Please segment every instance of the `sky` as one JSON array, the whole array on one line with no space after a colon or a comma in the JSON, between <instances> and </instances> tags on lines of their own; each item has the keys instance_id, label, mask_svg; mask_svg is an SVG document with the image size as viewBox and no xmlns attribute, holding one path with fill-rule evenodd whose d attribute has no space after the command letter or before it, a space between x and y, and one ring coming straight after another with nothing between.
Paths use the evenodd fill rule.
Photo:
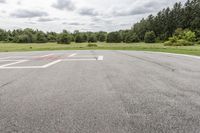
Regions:
<instances>
[{"instance_id":1,"label":"sky","mask_svg":"<svg viewBox=\"0 0 200 133\"><path fill-rule=\"evenodd\" d=\"M155 14L164 8L168 7L172 7L175 2L181 2L185 3L186 0L0 0L0 28L8 30L30 28L37 29L45 31L51 31L60 32L64 29L73 32L74 30L85 31L115 31L121 29L129 29L137 22L151 14Z\"/></svg>"}]
</instances>

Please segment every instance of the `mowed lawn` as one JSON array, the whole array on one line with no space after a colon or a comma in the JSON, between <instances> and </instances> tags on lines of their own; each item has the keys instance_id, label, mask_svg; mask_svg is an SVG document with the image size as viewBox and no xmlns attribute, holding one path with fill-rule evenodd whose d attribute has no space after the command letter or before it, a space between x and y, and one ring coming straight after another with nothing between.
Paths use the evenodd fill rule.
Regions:
<instances>
[{"instance_id":1,"label":"mowed lawn","mask_svg":"<svg viewBox=\"0 0 200 133\"><path fill-rule=\"evenodd\" d=\"M122 43L116 44L118 43L92 43L99 45L96 47L90 47L89 48L88 43L72 43L69 45L59 44L55 43L35 44L24 44L6 43L0 43L0 52L5 52L24 51L35 51L54 50L129 50L146 51L165 52L174 53L185 54L196 55L200 56L200 45L190 46L164 46L163 43L145 44L147 43L134 43L128 44Z\"/></svg>"}]
</instances>

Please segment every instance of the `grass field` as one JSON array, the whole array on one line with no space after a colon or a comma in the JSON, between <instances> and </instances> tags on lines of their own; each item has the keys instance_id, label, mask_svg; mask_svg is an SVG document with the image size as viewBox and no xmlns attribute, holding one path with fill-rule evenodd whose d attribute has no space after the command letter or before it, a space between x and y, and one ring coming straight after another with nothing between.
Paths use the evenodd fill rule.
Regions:
<instances>
[{"instance_id":1,"label":"grass field","mask_svg":"<svg viewBox=\"0 0 200 133\"><path fill-rule=\"evenodd\" d=\"M165 46L161 43L150 44L142 43L125 44L125 43L116 44L108 43L95 43L99 46L97 47L88 47L88 43L73 43L69 45L58 44L54 43L36 44L24 44L6 43L0 43L0 52L5 52L24 51L36 51L55 50L129 50L146 51L165 52L174 53L185 54L196 55L200 56L200 45L190 46L179 46L175 47L169 46Z\"/></svg>"}]
</instances>

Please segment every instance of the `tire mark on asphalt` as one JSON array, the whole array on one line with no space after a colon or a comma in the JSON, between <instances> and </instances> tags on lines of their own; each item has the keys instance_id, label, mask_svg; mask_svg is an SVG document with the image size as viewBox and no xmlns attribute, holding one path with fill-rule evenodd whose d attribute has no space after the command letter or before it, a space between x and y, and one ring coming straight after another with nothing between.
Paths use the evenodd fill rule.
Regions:
<instances>
[{"instance_id":1,"label":"tire mark on asphalt","mask_svg":"<svg viewBox=\"0 0 200 133\"><path fill-rule=\"evenodd\" d=\"M0 88L6 87L7 85L11 84L17 80L18 79L13 79L15 80L12 80L1 85Z\"/></svg>"},{"instance_id":2,"label":"tire mark on asphalt","mask_svg":"<svg viewBox=\"0 0 200 133\"><path fill-rule=\"evenodd\" d=\"M177 70L176 69L163 64L159 63L155 61L150 60L136 56L125 53L118 51L113 51L116 53L120 53L121 55L125 55L131 57L136 58L140 60L147 61L145 62L153 63L154 64L162 67L173 72Z\"/></svg>"},{"instance_id":3,"label":"tire mark on asphalt","mask_svg":"<svg viewBox=\"0 0 200 133\"><path fill-rule=\"evenodd\" d=\"M29 75L33 73L34 71L30 72L29 71L27 75L27 73L23 74L20 76L16 78L5 83L1 85L0 86L1 91L4 87L5 87L11 84L12 84L17 81L21 79L21 78L25 78L24 77Z\"/></svg>"}]
</instances>

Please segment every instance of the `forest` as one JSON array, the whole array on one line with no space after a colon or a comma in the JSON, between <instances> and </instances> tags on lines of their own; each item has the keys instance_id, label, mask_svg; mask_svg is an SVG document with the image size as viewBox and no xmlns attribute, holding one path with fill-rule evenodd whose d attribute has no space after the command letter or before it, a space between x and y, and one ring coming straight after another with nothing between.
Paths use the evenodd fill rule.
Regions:
<instances>
[{"instance_id":1,"label":"forest","mask_svg":"<svg viewBox=\"0 0 200 133\"><path fill-rule=\"evenodd\" d=\"M162 42L166 45L171 46L182 46L193 45L196 43L200 43L200 0L189 0L185 3L175 3L173 7L171 8L168 7L162 10L155 15L150 15L146 18L144 18L139 22L133 25L131 29L115 31L116 32L106 32L102 31L98 32L85 32L75 31L72 33L64 29L62 33L50 32L44 32L39 30L35 30L28 28L24 29L8 30L0 29L0 42L19 43L37 43L56 42L60 44L69 44L72 42L80 43L89 42L100 42L115 43L119 43L123 42L125 43L144 42L149 43Z\"/></svg>"}]
</instances>

